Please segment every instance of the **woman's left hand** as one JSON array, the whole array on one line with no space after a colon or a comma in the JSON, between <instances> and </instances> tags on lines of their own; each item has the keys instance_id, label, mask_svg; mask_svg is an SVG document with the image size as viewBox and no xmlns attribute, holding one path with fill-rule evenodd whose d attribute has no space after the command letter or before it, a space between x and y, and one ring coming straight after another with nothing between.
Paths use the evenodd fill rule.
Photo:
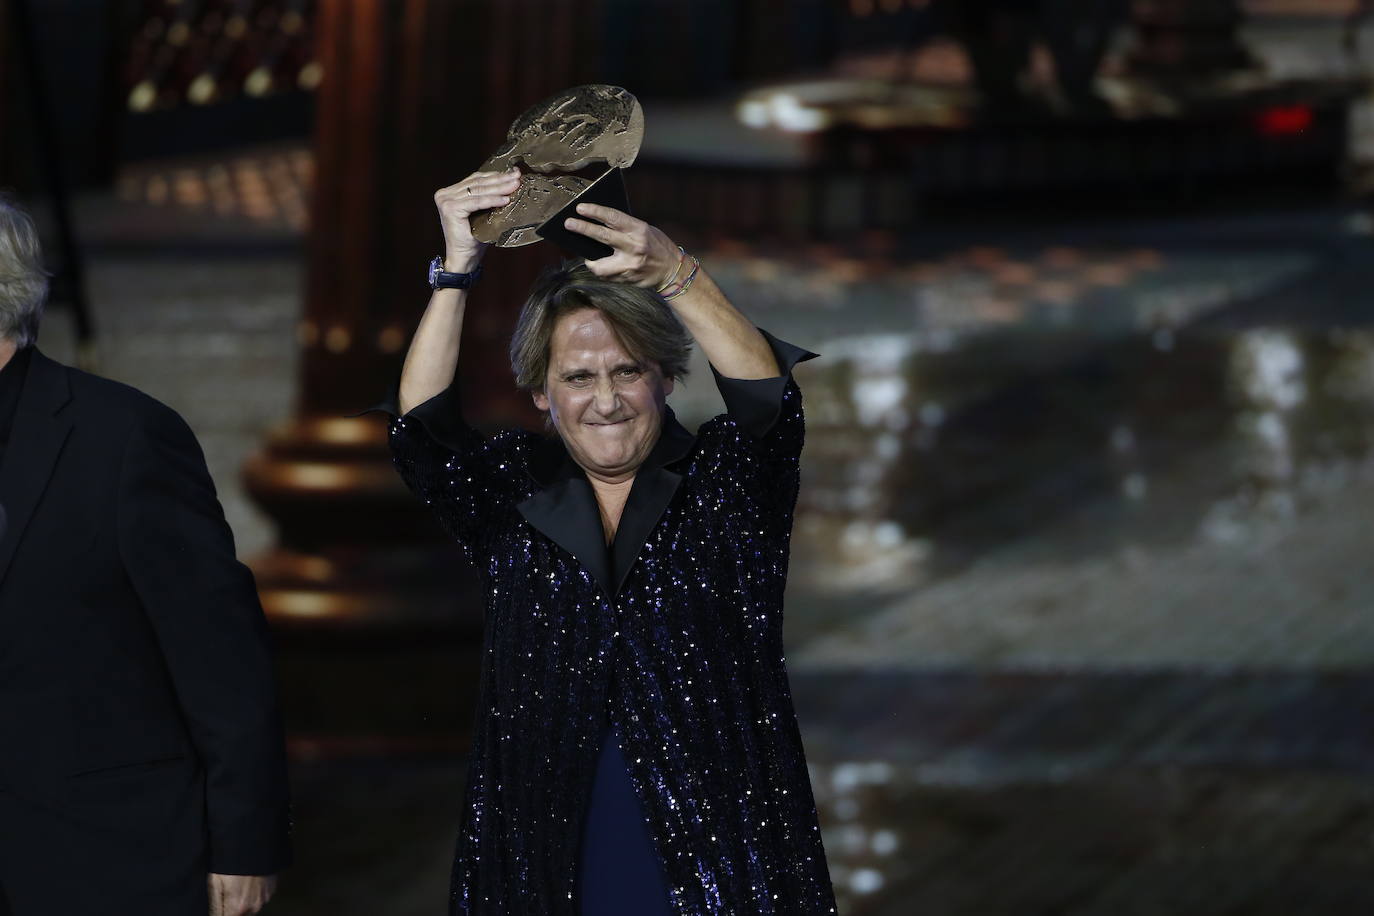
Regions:
<instances>
[{"instance_id":1,"label":"woman's left hand","mask_svg":"<svg viewBox=\"0 0 1374 916\"><path fill-rule=\"evenodd\" d=\"M657 290L666 282L678 267L680 256L677 246L659 229L622 211L597 204L584 203L577 206L577 213L605 224L601 225L584 219L570 218L565 221L566 228L602 242L614 249L613 254L599 259L586 261L588 268L599 277Z\"/></svg>"}]
</instances>

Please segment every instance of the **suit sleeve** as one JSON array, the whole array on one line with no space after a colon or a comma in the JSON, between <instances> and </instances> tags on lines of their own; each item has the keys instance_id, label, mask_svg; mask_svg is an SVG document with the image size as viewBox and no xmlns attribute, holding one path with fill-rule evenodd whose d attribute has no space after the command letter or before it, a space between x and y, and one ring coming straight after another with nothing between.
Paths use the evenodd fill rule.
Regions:
<instances>
[{"instance_id":1,"label":"suit sleeve","mask_svg":"<svg viewBox=\"0 0 1374 916\"><path fill-rule=\"evenodd\" d=\"M756 447L770 456L781 457L799 454L802 446L803 428L800 391L792 377L792 371L797 363L815 358L819 355L777 338L767 331L759 329L771 348L781 371L780 376L761 379L735 379L724 376L712 365L712 372L729 416L755 443Z\"/></svg>"},{"instance_id":2,"label":"suit sleeve","mask_svg":"<svg viewBox=\"0 0 1374 916\"><path fill-rule=\"evenodd\" d=\"M119 542L124 566L156 634L194 745L205 769L210 871L225 874L274 874L290 862L290 813L284 742L266 624L251 572L236 560L233 541L195 436L179 416L160 405L141 420L127 443L120 475Z\"/></svg>"},{"instance_id":3,"label":"suit sleeve","mask_svg":"<svg viewBox=\"0 0 1374 916\"><path fill-rule=\"evenodd\" d=\"M759 329L768 343L781 370L780 376L761 379L736 379L723 376L712 366L712 373L725 405L729 428L734 430L733 442L756 458L754 490L790 521L799 486L799 463L804 440L804 418L801 391L791 374L795 365L819 355L777 338L767 331Z\"/></svg>"}]
</instances>

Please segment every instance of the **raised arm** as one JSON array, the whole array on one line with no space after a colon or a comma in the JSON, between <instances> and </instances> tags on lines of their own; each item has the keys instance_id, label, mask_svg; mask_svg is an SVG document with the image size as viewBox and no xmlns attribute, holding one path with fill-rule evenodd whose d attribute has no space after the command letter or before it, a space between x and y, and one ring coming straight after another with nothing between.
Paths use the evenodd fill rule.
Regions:
<instances>
[{"instance_id":1,"label":"raised arm","mask_svg":"<svg viewBox=\"0 0 1374 916\"><path fill-rule=\"evenodd\" d=\"M377 409L392 415L389 438L396 467L408 487L429 505L457 542L470 552L478 546L494 515L510 506L527 480L524 470L525 448L533 434L517 430L486 437L470 427L463 418L455 376L467 290L438 289L433 294L408 351L399 386ZM466 274L476 269L487 246L473 238L468 220L472 213L503 204L518 186L518 171L501 173L476 173L434 195L446 238L445 270Z\"/></svg>"},{"instance_id":2,"label":"raised arm","mask_svg":"<svg viewBox=\"0 0 1374 916\"><path fill-rule=\"evenodd\" d=\"M782 372L772 348L756 327L733 305L702 267L687 290L668 301L718 373L731 379L777 378ZM590 269L600 277L658 290L671 278L680 281L693 266L691 261L684 262L676 245L659 229L620 210L593 204L580 204L577 212L606 225L575 218L566 221L567 228L609 244L614 250L613 255L587 262Z\"/></svg>"},{"instance_id":3,"label":"raised arm","mask_svg":"<svg viewBox=\"0 0 1374 916\"><path fill-rule=\"evenodd\" d=\"M456 371L463 319L468 290L439 289L434 291L407 352L399 387L399 410L404 414L448 388ZM455 273L469 273L478 268L487 245L473 238L469 220L473 213L506 204L519 184L519 172L513 169L506 172L475 172L454 185L439 190L434 196L445 238L444 270Z\"/></svg>"}]
</instances>

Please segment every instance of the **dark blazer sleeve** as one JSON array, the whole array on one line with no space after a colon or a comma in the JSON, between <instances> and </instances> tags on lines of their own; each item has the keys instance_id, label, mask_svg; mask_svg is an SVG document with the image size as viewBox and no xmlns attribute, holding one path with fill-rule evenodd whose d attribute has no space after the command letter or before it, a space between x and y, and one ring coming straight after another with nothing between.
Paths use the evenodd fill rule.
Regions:
<instances>
[{"instance_id":1,"label":"dark blazer sleeve","mask_svg":"<svg viewBox=\"0 0 1374 916\"><path fill-rule=\"evenodd\" d=\"M127 442L122 461L118 499L118 534L122 561L156 634L192 739L205 770L210 871L225 874L273 874L290 863L289 799L283 734L277 704L268 633L251 572L236 560L233 541L196 439L181 417L159 404L143 414Z\"/></svg>"},{"instance_id":2,"label":"dark blazer sleeve","mask_svg":"<svg viewBox=\"0 0 1374 916\"><path fill-rule=\"evenodd\" d=\"M712 366L713 375L726 406L728 423L716 427L719 418L708 425L725 434L721 441L724 447L744 450L751 459L736 466L747 469L747 488L767 509L768 523L775 525L780 532L789 530L800 484L800 457L804 441L804 419L801 392L791 373L797 363L818 355L777 338L765 330L759 329L771 347L781 371L778 377L748 380L725 377Z\"/></svg>"},{"instance_id":3,"label":"dark blazer sleeve","mask_svg":"<svg viewBox=\"0 0 1374 916\"><path fill-rule=\"evenodd\" d=\"M730 418L766 451L779 457L792 453L799 453L802 445L802 421L800 392L791 374L797 363L815 358L819 355L782 340L760 327L760 332L768 343L781 370L780 376L761 379L735 379L724 376L712 365L712 372Z\"/></svg>"},{"instance_id":4,"label":"dark blazer sleeve","mask_svg":"<svg viewBox=\"0 0 1374 916\"><path fill-rule=\"evenodd\" d=\"M529 487L528 472L529 453L538 436L526 430L504 430L487 436L472 428L463 417L459 385L456 379L448 388L401 416L396 391L372 409L392 416L389 439L396 468L409 489L428 504L446 530L470 556L491 528L489 522L499 513L524 496Z\"/></svg>"}]
</instances>

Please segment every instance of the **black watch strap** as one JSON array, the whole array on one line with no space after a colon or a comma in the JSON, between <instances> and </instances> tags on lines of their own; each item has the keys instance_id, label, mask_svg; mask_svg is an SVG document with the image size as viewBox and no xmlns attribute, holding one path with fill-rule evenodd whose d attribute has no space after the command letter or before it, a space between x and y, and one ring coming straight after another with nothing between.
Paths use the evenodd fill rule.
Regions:
<instances>
[{"instance_id":1,"label":"black watch strap","mask_svg":"<svg viewBox=\"0 0 1374 916\"><path fill-rule=\"evenodd\" d=\"M430 262L428 275L429 283L432 289L436 290L444 288L463 289L469 288L481 277L482 269L480 264L472 271L468 273L456 273L448 272L443 269L443 256L437 256Z\"/></svg>"}]
</instances>

